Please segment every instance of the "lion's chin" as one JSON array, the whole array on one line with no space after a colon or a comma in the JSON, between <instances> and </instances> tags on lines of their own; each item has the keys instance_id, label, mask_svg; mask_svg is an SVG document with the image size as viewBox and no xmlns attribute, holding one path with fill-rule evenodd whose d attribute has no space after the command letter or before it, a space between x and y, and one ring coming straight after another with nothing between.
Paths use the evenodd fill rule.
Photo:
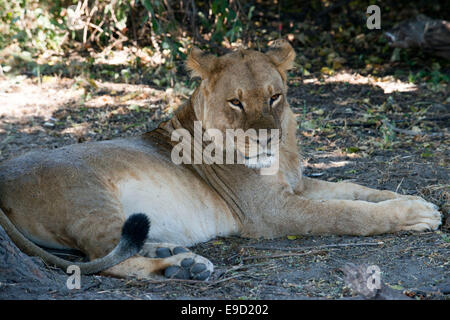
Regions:
<instances>
[{"instance_id":1,"label":"lion's chin","mask_svg":"<svg viewBox=\"0 0 450 320\"><path fill-rule=\"evenodd\" d=\"M245 159L244 165L249 168L254 169L268 168L272 166L274 163L276 158L275 155L261 154L256 157Z\"/></svg>"}]
</instances>

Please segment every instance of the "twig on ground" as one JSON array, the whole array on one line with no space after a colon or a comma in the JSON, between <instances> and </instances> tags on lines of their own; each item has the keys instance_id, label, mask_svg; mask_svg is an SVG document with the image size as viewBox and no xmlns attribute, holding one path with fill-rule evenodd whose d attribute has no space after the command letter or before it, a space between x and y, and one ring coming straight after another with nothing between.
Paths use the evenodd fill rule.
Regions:
<instances>
[{"instance_id":1,"label":"twig on ground","mask_svg":"<svg viewBox=\"0 0 450 320\"><path fill-rule=\"evenodd\" d=\"M208 287L211 286L224 282L237 278L244 276L240 274L236 275L235 275L222 279L209 282L209 284L207 281L207 285Z\"/></svg>"},{"instance_id":2,"label":"twig on ground","mask_svg":"<svg viewBox=\"0 0 450 320\"><path fill-rule=\"evenodd\" d=\"M397 193L400 187L404 180L404 176L398 185L395 191Z\"/></svg>"},{"instance_id":3,"label":"twig on ground","mask_svg":"<svg viewBox=\"0 0 450 320\"><path fill-rule=\"evenodd\" d=\"M196 280L178 279L160 279L162 280L154 279L156 280L146 279L144 283L159 284L163 285L172 283L193 284L203 284L209 286L216 285L216 284L231 280L240 277L244 276L240 274L239 275L235 275L225 278L217 280L211 281ZM135 280L131 280L127 283L134 284Z\"/></svg>"},{"instance_id":4,"label":"twig on ground","mask_svg":"<svg viewBox=\"0 0 450 320\"><path fill-rule=\"evenodd\" d=\"M289 253L273 255L261 255L244 257L243 256L242 261L258 259L268 259L281 258L295 256L303 256L320 253L326 252L322 250L314 250L316 251L311 251L303 253Z\"/></svg>"},{"instance_id":5,"label":"twig on ground","mask_svg":"<svg viewBox=\"0 0 450 320\"><path fill-rule=\"evenodd\" d=\"M252 248L258 250L268 250L291 251L297 251L314 249L335 248L355 246L377 246L386 244L382 241L377 241L379 242L370 242L348 243L334 244L314 246L296 247L274 247L268 246L248 245L242 247L244 248Z\"/></svg>"},{"instance_id":6,"label":"twig on ground","mask_svg":"<svg viewBox=\"0 0 450 320\"><path fill-rule=\"evenodd\" d=\"M270 262L265 262L263 263L245 264L240 264L232 267L224 271L222 275L232 272L237 271L243 269L248 269L252 267L259 267L273 264Z\"/></svg>"},{"instance_id":7,"label":"twig on ground","mask_svg":"<svg viewBox=\"0 0 450 320\"><path fill-rule=\"evenodd\" d=\"M395 132L401 133L407 135L412 135L416 136L419 135L423 135L426 133L410 130L400 129L396 127L390 123L386 120L382 120L383 124L390 129Z\"/></svg>"}]
</instances>

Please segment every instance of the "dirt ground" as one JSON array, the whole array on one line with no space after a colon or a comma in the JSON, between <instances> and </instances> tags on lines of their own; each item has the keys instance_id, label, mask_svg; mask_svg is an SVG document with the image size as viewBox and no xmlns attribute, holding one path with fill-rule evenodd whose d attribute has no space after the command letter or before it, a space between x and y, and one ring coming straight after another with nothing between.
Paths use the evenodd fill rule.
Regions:
<instances>
[{"instance_id":1,"label":"dirt ground","mask_svg":"<svg viewBox=\"0 0 450 320\"><path fill-rule=\"evenodd\" d=\"M293 76L290 81L290 103L297 116L299 144L303 155L305 175L331 181L351 180L370 187L418 195L440 206L444 219L443 227L437 232L392 234L372 237L328 236L298 236L269 240L221 238L197 245L192 250L210 259L215 265L215 272L209 282L181 281L144 281L116 279L98 276L83 276L81 290L68 290L65 286L66 276L62 271L46 267L36 259L32 259L46 280L30 281L13 271L14 265L4 259L0 261L0 299L309 299L347 299L354 295L344 282L341 268L347 263L377 265L381 269L383 281L392 288L400 290L417 299L450 299L450 237L447 219L450 203L449 167L450 111L448 85L438 89L423 85L415 85L390 77L378 78L346 72L324 78ZM37 148L55 148L74 143L135 135L150 129L160 120L169 117L174 107L187 95L153 89L143 85L132 85L101 82L85 82L67 78L45 77L41 79L20 76L0 80L0 161ZM4 238L0 244L0 252L11 249Z\"/></svg>"}]
</instances>

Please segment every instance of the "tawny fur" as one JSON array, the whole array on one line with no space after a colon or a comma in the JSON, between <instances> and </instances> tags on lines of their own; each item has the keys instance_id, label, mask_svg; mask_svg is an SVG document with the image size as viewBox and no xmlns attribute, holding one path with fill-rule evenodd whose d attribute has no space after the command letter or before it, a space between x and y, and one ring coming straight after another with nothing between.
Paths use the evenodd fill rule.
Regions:
<instances>
[{"instance_id":1,"label":"tawny fur","mask_svg":"<svg viewBox=\"0 0 450 320\"><path fill-rule=\"evenodd\" d=\"M330 234L369 235L408 230L435 230L440 225L441 217L435 206L418 197L404 196L388 191L378 191L350 183L332 183L302 177L296 135L296 121L287 101L286 71L294 62L295 52L287 42L280 41L266 54L250 50L240 50L220 57L204 54L197 49L188 57L187 65L194 74L202 78L201 84L186 103L176 111L172 119L163 123L155 130L135 138L80 144L49 151L32 152L4 163L0 167L0 206L19 230L28 238L47 247L80 249L91 259L105 256L119 241L121 227L127 216L138 211L148 215L151 221L150 240L187 246L219 236L234 235L271 238L292 234ZM261 175L259 169L253 169L241 164L207 165L173 164L170 154L175 142L171 141L172 130L183 128L192 133L194 121L200 121L204 129L215 128L223 132L227 129L274 128L281 131L278 173L271 175ZM121 276L153 277L191 253L185 253L161 260L150 256L135 256L106 271L108 275ZM235 98L241 101L243 110L231 107L228 101ZM269 101L274 94L281 94L280 100L271 107Z\"/></svg>"}]
</instances>

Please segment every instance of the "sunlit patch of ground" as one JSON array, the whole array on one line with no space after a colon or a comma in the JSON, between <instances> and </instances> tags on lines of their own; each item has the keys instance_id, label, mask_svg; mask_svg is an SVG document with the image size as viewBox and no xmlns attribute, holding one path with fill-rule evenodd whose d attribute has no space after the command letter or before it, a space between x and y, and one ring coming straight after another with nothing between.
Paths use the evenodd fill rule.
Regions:
<instances>
[{"instance_id":1,"label":"sunlit patch of ground","mask_svg":"<svg viewBox=\"0 0 450 320\"><path fill-rule=\"evenodd\" d=\"M152 122L169 115L182 101L183 97L170 90L157 90L146 85L106 82L80 77L74 79L51 76L44 76L40 78L30 78L20 75L6 78L0 78L0 160L25 152L38 147L55 147L67 144L92 140L100 140L125 134L132 134L148 129Z\"/></svg>"},{"instance_id":2,"label":"sunlit patch of ground","mask_svg":"<svg viewBox=\"0 0 450 320\"><path fill-rule=\"evenodd\" d=\"M23 76L19 76L11 79L0 80L0 116L4 119L12 119L19 120L25 117L41 117L47 120L55 110L63 104L73 101L80 100L83 94L83 90L72 87L74 80L70 79L61 79L40 84Z\"/></svg>"},{"instance_id":3,"label":"sunlit patch of ground","mask_svg":"<svg viewBox=\"0 0 450 320\"><path fill-rule=\"evenodd\" d=\"M325 83L342 82L342 83L371 85L380 87L385 92L383 93L388 94L394 92L408 92L417 90L417 85L410 83L404 82L391 76L380 77L369 75L364 76L358 73L351 73L347 71L341 71L336 74L331 76L325 76L324 81ZM320 83L319 79L315 78L305 80L305 83L313 83L317 84Z\"/></svg>"}]
</instances>

